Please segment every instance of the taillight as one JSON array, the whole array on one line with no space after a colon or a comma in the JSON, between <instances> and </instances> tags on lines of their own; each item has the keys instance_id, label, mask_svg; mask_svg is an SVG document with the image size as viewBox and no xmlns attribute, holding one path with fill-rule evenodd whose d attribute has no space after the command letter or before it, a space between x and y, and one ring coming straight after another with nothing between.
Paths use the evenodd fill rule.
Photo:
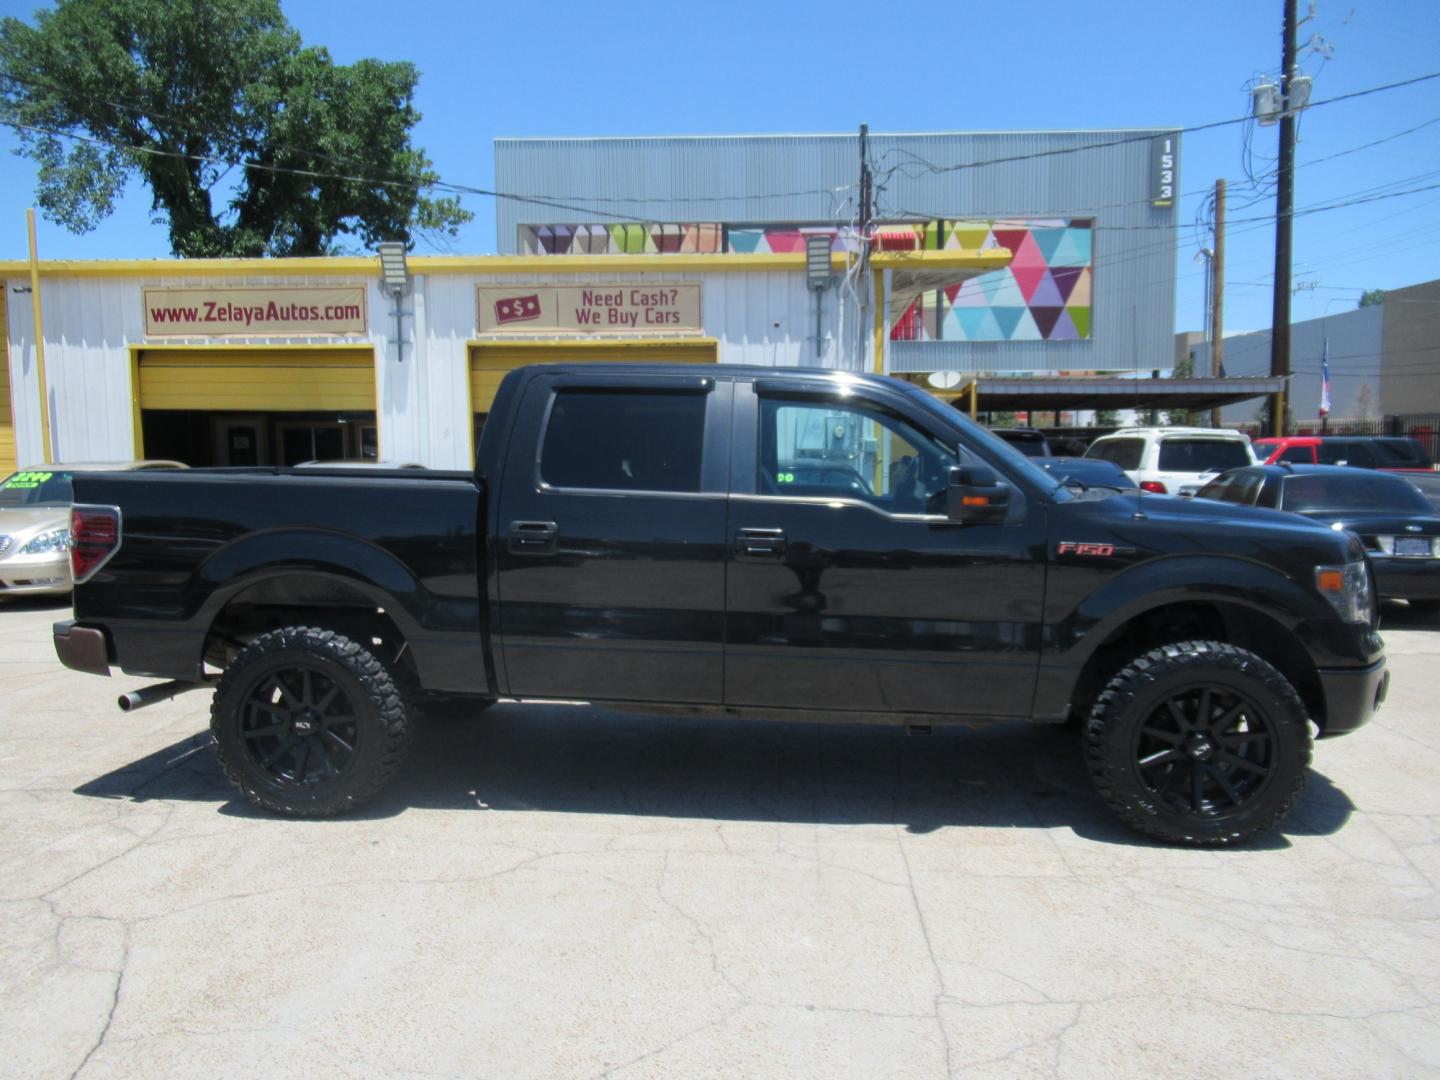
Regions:
<instances>
[{"instance_id":1,"label":"taillight","mask_svg":"<svg viewBox=\"0 0 1440 1080\"><path fill-rule=\"evenodd\" d=\"M1163 482L1153 481L1141 481L1139 485L1141 490L1149 493L1162 494L1167 494L1167 490Z\"/></svg>"},{"instance_id":2,"label":"taillight","mask_svg":"<svg viewBox=\"0 0 1440 1080\"><path fill-rule=\"evenodd\" d=\"M88 580L113 556L120 546L120 512L118 507L74 505L71 512L70 535L70 561L73 579L77 584Z\"/></svg>"}]
</instances>

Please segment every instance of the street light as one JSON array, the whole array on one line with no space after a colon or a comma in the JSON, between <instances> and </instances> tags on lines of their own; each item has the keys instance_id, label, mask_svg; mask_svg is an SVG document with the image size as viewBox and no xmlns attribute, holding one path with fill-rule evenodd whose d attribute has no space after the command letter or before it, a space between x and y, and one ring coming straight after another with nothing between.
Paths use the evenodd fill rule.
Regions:
<instances>
[{"instance_id":1,"label":"street light","mask_svg":"<svg viewBox=\"0 0 1440 1080\"><path fill-rule=\"evenodd\" d=\"M382 281L387 295L396 296L402 295L408 290L410 278L408 267L405 243L396 241L380 243L377 248L381 264Z\"/></svg>"},{"instance_id":2,"label":"street light","mask_svg":"<svg viewBox=\"0 0 1440 1080\"><path fill-rule=\"evenodd\" d=\"M811 233L806 236L806 261L808 286L815 294L815 326L816 356L820 358L823 354L821 293L829 284L832 272L831 267L832 238L829 233Z\"/></svg>"},{"instance_id":3,"label":"street light","mask_svg":"<svg viewBox=\"0 0 1440 1080\"><path fill-rule=\"evenodd\" d=\"M405 243L397 241L381 242L377 248L381 266L382 292L394 301L395 329L395 338L397 350L397 362L403 362L402 320L403 316L402 301L410 286L410 280Z\"/></svg>"}]
</instances>

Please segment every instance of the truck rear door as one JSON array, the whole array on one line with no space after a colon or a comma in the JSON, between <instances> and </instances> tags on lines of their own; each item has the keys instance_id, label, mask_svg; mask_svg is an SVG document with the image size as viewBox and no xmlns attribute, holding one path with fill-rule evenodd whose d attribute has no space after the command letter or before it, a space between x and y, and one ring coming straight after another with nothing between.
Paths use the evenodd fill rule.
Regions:
<instances>
[{"instance_id":1,"label":"truck rear door","mask_svg":"<svg viewBox=\"0 0 1440 1080\"><path fill-rule=\"evenodd\" d=\"M530 381L520 397L501 478L495 559L499 610L499 651L507 691L510 695L594 700L720 703L723 694L727 455L732 383L699 374L544 374Z\"/></svg>"}]
</instances>

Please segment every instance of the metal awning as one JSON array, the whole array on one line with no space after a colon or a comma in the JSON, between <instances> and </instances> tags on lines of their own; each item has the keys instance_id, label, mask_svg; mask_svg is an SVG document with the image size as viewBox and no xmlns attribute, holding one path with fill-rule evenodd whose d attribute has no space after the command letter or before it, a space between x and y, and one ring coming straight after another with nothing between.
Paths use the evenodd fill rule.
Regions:
<instances>
[{"instance_id":1,"label":"metal awning","mask_svg":"<svg viewBox=\"0 0 1440 1080\"><path fill-rule=\"evenodd\" d=\"M975 376L953 389L931 390L936 396L968 411L1033 411L1147 409L1206 410L1282 392L1286 381L1283 377L1171 378L1058 377L1014 378Z\"/></svg>"}]
</instances>

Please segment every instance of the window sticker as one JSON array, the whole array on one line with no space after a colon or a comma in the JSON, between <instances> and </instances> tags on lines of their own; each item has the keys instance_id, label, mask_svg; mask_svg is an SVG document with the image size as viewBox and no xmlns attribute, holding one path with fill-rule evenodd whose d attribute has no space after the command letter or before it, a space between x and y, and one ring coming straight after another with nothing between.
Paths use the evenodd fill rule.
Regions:
<instances>
[{"instance_id":1,"label":"window sticker","mask_svg":"<svg viewBox=\"0 0 1440 1080\"><path fill-rule=\"evenodd\" d=\"M51 479L55 475L51 472L31 471L33 472L17 472L2 486L7 490L32 489L40 486Z\"/></svg>"}]
</instances>

